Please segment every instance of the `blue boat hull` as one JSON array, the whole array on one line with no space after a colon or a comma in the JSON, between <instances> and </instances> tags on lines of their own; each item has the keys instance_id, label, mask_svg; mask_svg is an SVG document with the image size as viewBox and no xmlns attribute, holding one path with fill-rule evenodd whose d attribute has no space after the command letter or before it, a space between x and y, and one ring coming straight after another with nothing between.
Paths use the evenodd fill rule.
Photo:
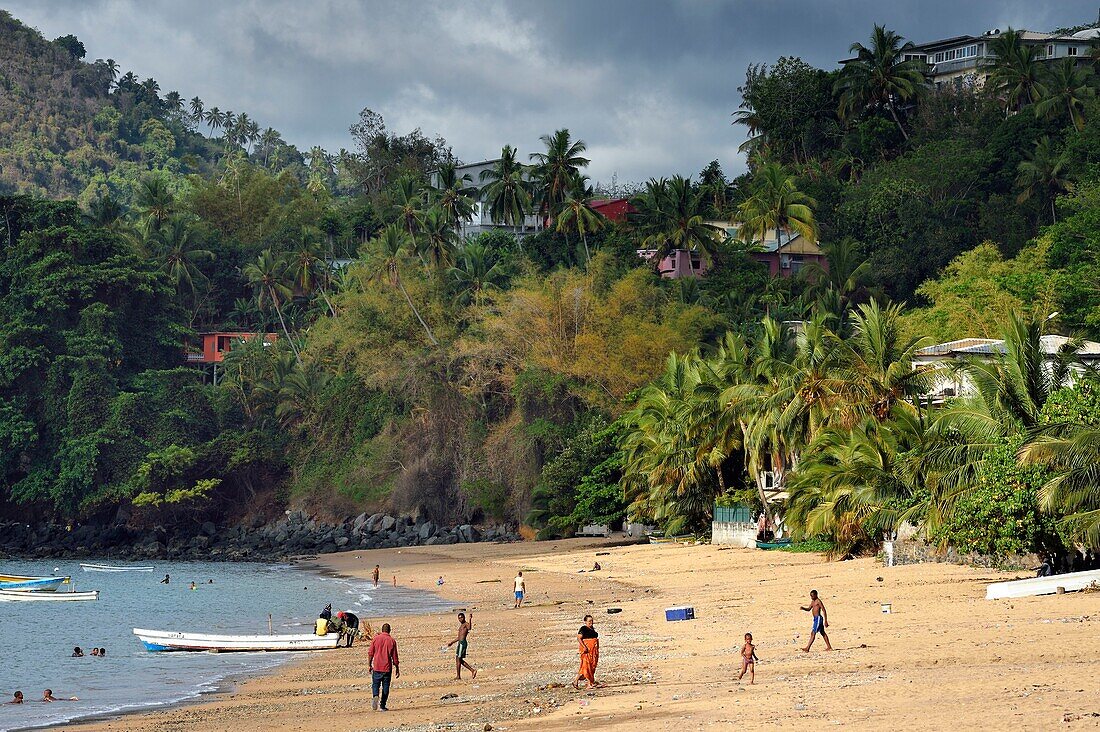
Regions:
<instances>
[{"instance_id":1,"label":"blue boat hull","mask_svg":"<svg viewBox=\"0 0 1100 732\"><path fill-rule=\"evenodd\" d=\"M56 591L67 578L63 577L55 577L13 582L0 582L0 590L21 591Z\"/></svg>"}]
</instances>

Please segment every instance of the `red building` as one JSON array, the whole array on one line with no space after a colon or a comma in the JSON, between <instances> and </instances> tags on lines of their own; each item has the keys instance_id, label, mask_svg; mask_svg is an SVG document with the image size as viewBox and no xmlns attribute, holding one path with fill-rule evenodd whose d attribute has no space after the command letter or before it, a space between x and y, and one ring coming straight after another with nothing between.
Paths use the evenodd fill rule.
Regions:
<instances>
[{"instance_id":1,"label":"red building","mask_svg":"<svg viewBox=\"0 0 1100 732\"><path fill-rule=\"evenodd\" d=\"M216 364L222 362L226 353L232 350L234 343L243 342L262 335L266 344L274 343L277 339L277 335L272 333L265 334L245 332L210 332L200 334L201 344L201 352L187 351L184 356L187 363L196 364Z\"/></svg>"},{"instance_id":2,"label":"red building","mask_svg":"<svg viewBox=\"0 0 1100 732\"><path fill-rule=\"evenodd\" d=\"M616 223L621 223L625 221L628 214L637 211L626 198L616 198L614 199L594 199L589 202L590 207L595 211L601 214L607 219Z\"/></svg>"}]
</instances>

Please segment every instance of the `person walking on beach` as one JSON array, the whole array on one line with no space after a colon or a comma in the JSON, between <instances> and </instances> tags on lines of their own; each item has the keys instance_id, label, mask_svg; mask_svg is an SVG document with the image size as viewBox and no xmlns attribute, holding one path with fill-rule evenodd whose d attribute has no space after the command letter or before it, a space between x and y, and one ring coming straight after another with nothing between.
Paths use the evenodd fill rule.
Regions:
<instances>
[{"instance_id":1,"label":"person walking on beach","mask_svg":"<svg viewBox=\"0 0 1100 732\"><path fill-rule=\"evenodd\" d=\"M580 690L579 684L582 680L586 681L586 688L597 688L603 685L595 681L594 675L598 664L600 646L598 633L594 627L594 619L592 615L585 615L583 619L584 623L579 629L577 637L579 645L580 663L578 674L572 685L575 689Z\"/></svg>"},{"instance_id":2,"label":"person walking on beach","mask_svg":"<svg viewBox=\"0 0 1100 732\"><path fill-rule=\"evenodd\" d=\"M829 625L827 615L827 611L822 601L819 599L817 590L811 590L810 593L811 604L807 607L801 607L801 610L810 612L812 615L812 628L810 637L806 647L801 650L808 653L817 635L819 633L826 643L826 650L829 651L833 650L828 636L825 630Z\"/></svg>"},{"instance_id":3,"label":"person walking on beach","mask_svg":"<svg viewBox=\"0 0 1100 732\"><path fill-rule=\"evenodd\" d=\"M522 571L519 571L514 581L515 609L521 608L525 593L525 583Z\"/></svg>"},{"instance_id":4,"label":"person walking on beach","mask_svg":"<svg viewBox=\"0 0 1100 732\"><path fill-rule=\"evenodd\" d=\"M477 670L468 664L465 660L468 648L468 634L472 628L472 620L473 612L471 611L468 621L464 613L458 613L459 629L455 639L448 643L448 647L457 644L456 649L456 676L455 680L461 680L461 671L463 667L467 668L471 673L471 677L476 679Z\"/></svg>"},{"instance_id":5,"label":"person walking on beach","mask_svg":"<svg viewBox=\"0 0 1100 732\"><path fill-rule=\"evenodd\" d=\"M380 632L374 635L368 649L368 657L372 675L372 711L388 711L387 705L392 677L400 678L398 649L397 644L390 634L391 628L390 624L384 623L381 628Z\"/></svg>"},{"instance_id":6,"label":"person walking on beach","mask_svg":"<svg viewBox=\"0 0 1100 732\"><path fill-rule=\"evenodd\" d=\"M743 677L747 670L750 675L750 684L754 684L754 664L758 659L755 653L755 647L751 633L746 633L744 637L744 644L741 649L741 659L742 663L738 681Z\"/></svg>"},{"instance_id":7,"label":"person walking on beach","mask_svg":"<svg viewBox=\"0 0 1100 732\"><path fill-rule=\"evenodd\" d=\"M373 583L375 587L378 587L379 583L380 569L380 565L376 564L373 570L372 575Z\"/></svg>"}]
</instances>

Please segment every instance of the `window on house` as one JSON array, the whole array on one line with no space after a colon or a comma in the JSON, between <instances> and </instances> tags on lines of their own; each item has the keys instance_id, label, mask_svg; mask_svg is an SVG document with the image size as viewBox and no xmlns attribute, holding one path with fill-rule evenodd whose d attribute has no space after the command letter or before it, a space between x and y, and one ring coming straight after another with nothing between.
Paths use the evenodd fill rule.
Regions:
<instances>
[{"instance_id":1,"label":"window on house","mask_svg":"<svg viewBox=\"0 0 1100 732\"><path fill-rule=\"evenodd\" d=\"M1053 57L1054 55L1054 45L1052 44L1048 44L1046 48L1046 53L1047 57Z\"/></svg>"},{"instance_id":2,"label":"window on house","mask_svg":"<svg viewBox=\"0 0 1100 732\"><path fill-rule=\"evenodd\" d=\"M1067 55L1070 56L1077 56L1078 54L1078 48L1076 47L1068 47L1067 50Z\"/></svg>"}]
</instances>

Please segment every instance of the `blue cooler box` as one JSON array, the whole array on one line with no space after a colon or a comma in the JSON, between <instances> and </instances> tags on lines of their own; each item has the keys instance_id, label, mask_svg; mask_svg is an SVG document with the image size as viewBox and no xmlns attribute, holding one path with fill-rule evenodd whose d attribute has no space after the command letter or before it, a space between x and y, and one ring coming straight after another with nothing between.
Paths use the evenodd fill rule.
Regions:
<instances>
[{"instance_id":1,"label":"blue cooler box","mask_svg":"<svg viewBox=\"0 0 1100 732\"><path fill-rule=\"evenodd\" d=\"M695 619L694 608L690 606L683 606L679 607L667 608L665 611L666 621L682 621Z\"/></svg>"}]
</instances>

